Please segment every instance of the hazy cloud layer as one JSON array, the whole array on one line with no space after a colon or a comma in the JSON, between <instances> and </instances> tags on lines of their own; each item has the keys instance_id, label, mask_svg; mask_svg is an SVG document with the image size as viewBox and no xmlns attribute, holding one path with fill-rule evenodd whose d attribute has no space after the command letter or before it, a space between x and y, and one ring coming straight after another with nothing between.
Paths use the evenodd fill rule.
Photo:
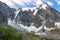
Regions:
<instances>
[{"instance_id":1,"label":"hazy cloud layer","mask_svg":"<svg viewBox=\"0 0 60 40\"><path fill-rule=\"evenodd\" d=\"M4 2L11 7L15 8L22 7L35 7L39 5L44 3L44 2L51 6L53 6L55 4L49 0L0 0L0 1ZM60 1L58 0L59 1L56 0L57 3L60 4Z\"/></svg>"}]
</instances>

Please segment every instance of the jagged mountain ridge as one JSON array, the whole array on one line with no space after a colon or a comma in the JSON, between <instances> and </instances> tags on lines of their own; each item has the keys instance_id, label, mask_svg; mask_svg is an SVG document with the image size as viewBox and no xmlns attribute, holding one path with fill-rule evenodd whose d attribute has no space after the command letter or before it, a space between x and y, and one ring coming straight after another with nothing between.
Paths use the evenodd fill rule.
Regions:
<instances>
[{"instance_id":1,"label":"jagged mountain ridge","mask_svg":"<svg viewBox=\"0 0 60 40\"><path fill-rule=\"evenodd\" d=\"M20 20L21 24L22 24L26 26L26 25L29 26L30 26L32 22L34 26L38 27L42 26L42 23L45 19L46 23L45 22L46 26L48 26L52 27L50 26L54 27L55 22L60 22L60 18L59 14L58 16L59 12L48 5L47 6L47 3L45 7L42 7L45 5L40 5L40 6L35 8L35 10L34 8L32 12L31 9L28 9L28 12L27 10L23 11L23 9L19 9L21 10L18 14L17 19L16 17L16 22L19 22ZM34 13L37 9L37 11L34 15Z\"/></svg>"},{"instance_id":2,"label":"jagged mountain ridge","mask_svg":"<svg viewBox=\"0 0 60 40\"><path fill-rule=\"evenodd\" d=\"M10 18L12 22L14 19L15 18L15 22L16 23L23 24L25 26L31 26L32 25L37 27L37 28L43 25L42 24L42 23L45 19L46 23L45 24L48 28L49 24L51 28L52 27L54 26L54 22L60 22L60 16L58 14L60 13L58 11L49 6L50 5L45 4L45 8L44 5L42 5L33 9L29 9L29 7L27 10L21 9L23 8L19 9L20 10L17 15L16 17L16 19L15 16L16 14L15 15L16 9L11 8L4 3L0 2L0 10L3 14L6 19L7 23L9 18ZM18 11L19 10L17 10L17 11ZM23 10L24 10L24 11L23 12ZM53 24L53 25L52 26L52 24Z\"/></svg>"}]
</instances>

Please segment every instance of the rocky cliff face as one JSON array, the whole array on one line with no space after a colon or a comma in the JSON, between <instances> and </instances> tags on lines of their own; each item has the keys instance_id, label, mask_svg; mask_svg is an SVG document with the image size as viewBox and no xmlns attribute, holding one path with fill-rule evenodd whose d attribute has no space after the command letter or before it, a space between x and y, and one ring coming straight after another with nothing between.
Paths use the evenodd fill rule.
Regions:
<instances>
[{"instance_id":1,"label":"rocky cliff face","mask_svg":"<svg viewBox=\"0 0 60 40\"><path fill-rule=\"evenodd\" d=\"M3 13L4 17L3 15L4 19L4 22L6 25L9 17L12 18L14 13L15 9L11 8L7 5L4 3L0 1L0 15L2 15Z\"/></svg>"},{"instance_id":2,"label":"rocky cliff face","mask_svg":"<svg viewBox=\"0 0 60 40\"><path fill-rule=\"evenodd\" d=\"M35 26L37 28L43 25L43 23L44 23L44 25L46 25L46 27L55 27L54 23L55 24L55 22L60 22L60 13L59 12L51 7L49 5L45 4L45 8L44 5L41 5L40 6L33 9L27 9L27 10L23 10L22 8L17 10L9 7L9 6L6 5L5 3L3 3L0 1L0 12L2 12L4 18L4 20L6 24L8 21L9 17L12 22L14 19L15 23L22 24L22 25L30 27L32 25L32 26ZM16 11L20 10L18 13L15 13ZM15 16L17 16L15 17ZM1 13L0 13L1 14ZM16 14L17 14L17 15ZM45 23L44 23L45 22Z\"/></svg>"},{"instance_id":3,"label":"rocky cliff face","mask_svg":"<svg viewBox=\"0 0 60 40\"><path fill-rule=\"evenodd\" d=\"M39 7L37 7L35 9L33 9L33 11L32 11L30 9L27 11L26 9L24 12L21 8L21 11L18 13L18 15L15 20L16 20L17 23L19 21L22 24L26 26L31 26L32 22L34 26L36 26L38 28L39 27L42 26L43 21L45 21L45 25L46 25L46 27L55 27L55 22L60 22L60 15L58 11L54 9L53 8L46 4L46 7L44 8L43 5L41 5ZM38 11L36 12L36 10ZM34 13L35 13L35 16ZM36 12L36 13L35 12Z\"/></svg>"}]
</instances>

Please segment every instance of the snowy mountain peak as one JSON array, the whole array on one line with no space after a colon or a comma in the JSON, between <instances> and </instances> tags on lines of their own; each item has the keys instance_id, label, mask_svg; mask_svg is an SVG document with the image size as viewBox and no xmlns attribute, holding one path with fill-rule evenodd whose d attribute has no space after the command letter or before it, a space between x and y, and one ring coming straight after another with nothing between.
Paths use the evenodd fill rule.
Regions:
<instances>
[{"instance_id":1,"label":"snowy mountain peak","mask_svg":"<svg viewBox=\"0 0 60 40\"><path fill-rule=\"evenodd\" d=\"M21 11L26 11L24 10L28 11L30 9L32 11L36 9L42 9L42 8L46 10L46 8L49 6L46 4L42 4L41 5L34 7L30 7L22 8L18 8L23 10Z\"/></svg>"},{"instance_id":2,"label":"snowy mountain peak","mask_svg":"<svg viewBox=\"0 0 60 40\"><path fill-rule=\"evenodd\" d=\"M49 6L50 5L44 4L37 7L31 8L23 8L16 10L11 8L6 5L5 6L1 5L1 1L0 4L0 10L2 14L0 14L1 16L3 14L5 16L1 17L0 18L2 18L2 19L4 22L5 23L8 25L9 25L16 29L21 30L22 30L26 31L24 30L28 31L32 31L36 32L41 31L42 28L42 30L45 29L49 30L50 28L54 28L55 26L55 22L60 22L60 16L57 15L58 12L59 14L59 12ZM44 25L44 29L43 27ZM48 27L49 29L47 29ZM33 10L33 11L32 12L32 10ZM5 20L3 20L3 19L4 19Z\"/></svg>"},{"instance_id":3,"label":"snowy mountain peak","mask_svg":"<svg viewBox=\"0 0 60 40\"><path fill-rule=\"evenodd\" d=\"M46 9L47 5L48 4L43 4L42 8L45 9Z\"/></svg>"},{"instance_id":4,"label":"snowy mountain peak","mask_svg":"<svg viewBox=\"0 0 60 40\"><path fill-rule=\"evenodd\" d=\"M49 5L47 4L42 4L38 6L35 8L41 9L45 9L46 10Z\"/></svg>"}]
</instances>

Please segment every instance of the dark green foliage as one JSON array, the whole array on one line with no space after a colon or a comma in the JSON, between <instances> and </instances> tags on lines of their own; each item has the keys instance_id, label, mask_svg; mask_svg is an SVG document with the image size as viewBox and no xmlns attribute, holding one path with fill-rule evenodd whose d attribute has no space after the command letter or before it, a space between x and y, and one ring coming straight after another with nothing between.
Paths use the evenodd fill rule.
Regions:
<instances>
[{"instance_id":1,"label":"dark green foliage","mask_svg":"<svg viewBox=\"0 0 60 40\"><path fill-rule=\"evenodd\" d=\"M21 34L23 33L19 32L16 32L18 31L14 30L8 26L2 24L1 26L0 24L0 40L53 40L55 39L50 39L42 37L39 36L32 33Z\"/></svg>"},{"instance_id":2,"label":"dark green foliage","mask_svg":"<svg viewBox=\"0 0 60 40\"><path fill-rule=\"evenodd\" d=\"M0 25L0 40L22 40L22 34L19 34L20 35L18 36L15 35L19 35L17 34L16 33L14 30L8 28L4 25Z\"/></svg>"}]
</instances>

